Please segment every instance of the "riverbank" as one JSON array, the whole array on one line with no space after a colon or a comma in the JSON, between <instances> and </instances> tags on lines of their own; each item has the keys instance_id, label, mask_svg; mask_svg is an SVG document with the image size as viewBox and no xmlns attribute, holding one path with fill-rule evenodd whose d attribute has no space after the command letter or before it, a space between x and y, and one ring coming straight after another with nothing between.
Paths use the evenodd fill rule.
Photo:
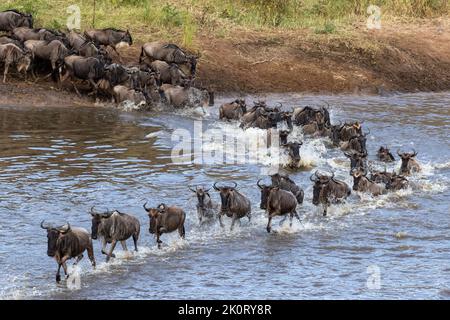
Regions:
<instances>
[{"instance_id":1,"label":"riverbank","mask_svg":"<svg viewBox=\"0 0 450 320\"><path fill-rule=\"evenodd\" d=\"M259 31L239 28L223 37L214 36L199 30L192 46L201 54L199 61L197 84L211 89L220 94L246 94L295 92L316 93L384 94L390 92L439 91L450 90L450 19L439 18L435 20L414 20L414 22L385 22L380 30L368 30L363 21L357 22L338 33L319 34L308 29L289 31ZM20 77L9 78L8 84L0 84L0 105L95 105L92 97L78 97L69 84L64 85L61 91L56 90L54 84L49 81L24 82ZM142 42L137 41L132 47L120 49L126 63L137 63Z\"/></svg>"}]
</instances>

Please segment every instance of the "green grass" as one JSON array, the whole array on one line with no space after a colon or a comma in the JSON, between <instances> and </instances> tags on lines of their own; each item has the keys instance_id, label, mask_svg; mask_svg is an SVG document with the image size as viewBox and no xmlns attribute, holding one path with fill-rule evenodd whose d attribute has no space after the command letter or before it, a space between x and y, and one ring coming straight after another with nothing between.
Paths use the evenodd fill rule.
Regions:
<instances>
[{"instance_id":1,"label":"green grass","mask_svg":"<svg viewBox=\"0 0 450 320\"><path fill-rule=\"evenodd\" d=\"M381 9L381 19L385 20L394 17L421 18L448 17L450 13L450 5L448 0L160 0L96 0L95 28L112 27L130 30L138 41L145 41L162 38L180 42L189 47L195 47L196 34L201 31L223 37L235 28L244 28L253 30L270 29L293 29L308 28L318 34L326 34L337 33L356 20L362 21L368 17L367 9L370 4L378 5ZM94 0L1 0L0 10L14 8L32 13L38 26L53 28L61 28L65 26L68 14L66 10L69 5L76 4L81 7L81 29L87 29L92 27Z\"/></svg>"}]
</instances>

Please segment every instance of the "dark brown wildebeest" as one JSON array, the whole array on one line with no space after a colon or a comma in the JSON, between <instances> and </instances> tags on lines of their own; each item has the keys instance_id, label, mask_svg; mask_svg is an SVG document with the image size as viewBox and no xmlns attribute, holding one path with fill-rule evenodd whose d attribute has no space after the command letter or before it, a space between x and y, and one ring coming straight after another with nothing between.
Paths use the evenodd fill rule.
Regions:
<instances>
[{"instance_id":1,"label":"dark brown wildebeest","mask_svg":"<svg viewBox=\"0 0 450 320\"><path fill-rule=\"evenodd\" d=\"M162 203L156 208L147 208L146 205L147 201L143 206L145 210L148 214L150 222L149 231L152 234L156 234L158 247L160 249L162 241L160 240L160 236L164 233L170 233L177 230L181 238L185 239L185 229L184 224L186 216L185 212L181 208L174 206L167 207L166 205Z\"/></svg>"},{"instance_id":2,"label":"dark brown wildebeest","mask_svg":"<svg viewBox=\"0 0 450 320\"><path fill-rule=\"evenodd\" d=\"M168 63L174 63L178 65L182 70L184 74L191 78L195 77L196 72L197 60L198 57L187 53L177 46L177 45L169 43L158 41L149 43L145 43L142 47L139 62L141 63L147 58L151 62L156 60L160 60L164 61Z\"/></svg>"},{"instance_id":3,"label":"dark brown wildebeest","mask_svg":"<svg viewBox=\"0 0 450 320\"><path fill-rule=\"evenodd\" d=\"M261 179L257 181L257 185L261 190L261 199L260 208L265 209L268 216L267 232L271 233L271 222L274 216L282 216L288 214L290 215L290 225L292 228L292 221L294 216L300 221L296 208L298 203L295 197L291 192L284 190L277 186L269 186L260 184Z\"/></svg>"},{"instance_id":4,"label":"dark brown wildebeest","mask_svg":"<svg viewBox=\"0 0 450 320\"><path fill-rule=\"evenodd\" d=\"M92 207L90 211L92 218L92 239L102 238L102 254L107 255L106 262L108 262L111 257L115 257L113 252L118 241L120 242L124 251L128 251L126 244L126 240L132 237L134 243L135 251L138 251L137 242L139 238L140 230L140 224L138 219L131 215L120 212L116 210L112 211L107 210L106 212L100 213L94 211L94 207ZM108 243L110 244L109 252L106 252L106 248Z\"/></svg>"},{"instance_id":5,"label":"dark brown wildebeest","mask_svg":"<svg viewBox=\"0 0 450 320\"><path fill-rule=\"evenodd\" d=\"M354 191L367 192L371 193L373 196L377 196L382 194L385 193L385 188L382 186L372 181L367 178L367 173L368 175L367 169L363 168L355 168L350 171L350 173L354 179L353 188Z\"/></svg>"},{"instance_id":6,"label":"dark brown wildebeest","mask_svg":"<svg viewBox=\"0 0 450 320\"><path fill-rule=\"evenodd\" d=\"M246 104L244 99L237 99L230 103L228 103L222 104L219 108L219 119L221 120L225 119L230 120L239 120L247 111Z\"/></svg>"},{"instance_id":7,"label":"dark brown wildebeest","mask_svg":"<svg viewBox=\"0 0 450 320\"><path fill-rule=\"evenodd\" d=\"M80 34L72 30L67 36L67 39L69 43L71 48L76 51L78 55L86 57L96 57L100 55L107 56L108 54L106 50L100 47L97 47L93 41L87 39Z\"/></svg>"},{"instance_id":8,"label":"dark brown wildebeest","mask_svg":"<svg viewBox=\"0 0 450 320\"><path fill-rule=\"evenodd\" d=\"M377 152L377 156L380 161L387 162L391 162L395 161L395 159L394 157L387 147L381 146Z\"/></svg>"},{"instance_id":9,"label":"dark brown wildebeest","mask_svg":"<svg viewBox=\"0 0 450 320\"><path fill-rule=\"evenodd\" d=\"M52 72L48 76L44 77L47 78L53 75L55 80L59 83L60 82L61 70L64 63L64 58L69 55L69 50L62 42L58 40L54 40L49 42L44 40L27 40L24 44L25 48L31 52L33 60L37 58L50 62Z\"/></svg>"},{"instance_id":10,"label":"dark brown wildebeest","mask_svg":"<svg viewBox=\"0 0 450 320\"><path fill-rule=\"evenodd\" d=\"M202 224L204 220L212 221L215 217L217 213L218 206L213 202L209 193L209 189L205 189L201 186L197 186L194 190L189 186L189 190L195 193L198 200L198 202L196 206L197 210L197 214L200 224Z\"/></svg>"},{"instance_id":11,"label":"dark brown wildebeest","mask_svg":"<svg viewBox=\"0 0 450 320\"><path fill-rule=\"evenodd\" d=\"M322 204L324 207L323 216L326 216L327 212L328 205L332 203L338 203L347 198L351 194L351 190L349 186L344 182L339 180L334 180L334 172L331 177L327 175L320 175L317 170L310 178L311 181L314 182L313 191L313 198L312 203L317 206L317 205Z\"/></svg>"},{"instance_id":12,"label":"dark brown wildebeest","mask_svg":"<svg viewBox=\"0 0 450 320\"><path fill-rule=\"evenodd\" d=\"M398 175L394 174L391 178L386 185L386 189L389 190L398 190L405 189L409 186L409 182L407 178L401 175Z\"/></svg>"},{"instance_id":13,"label":"dark brown wildebeest","mask_svg":"<svg viewBox=\"0 0 450 320\"><path fill-rule=\"evenodd\" d=\"M367 153L365 152L360 153L362 152L352 151L354 152L344 152L344 154L346 157L350 159L351 163L350 164L350 168L351 170L357 168L366 168L367 166Z\"/></svg>"},{"instance_id":14,"label":"dark brown wildebeest","mask_svg":"<svg viewBox=\"0 0 450 320\"><path fill-rule=\"evenodd\" d=\"M15 66L18 72L24 72L26 79L26 73L30 67L31 63L31 54L28 52L26 52L19 47L13 44L5 44L0 46L0 63L4 63L4 70L3 83L6 83L6 77L10 66Z\"/></svg>"},{"instance_id":15,"label":"dark brown wildebeest","mask_svg":"<svg viewBox=\"0 0 450 320\"><path fill-rule=\"evenodd\" d=\"M304 195L304 191L298 186L296 184L293 180L290 179L288 175L282 175L278 173L276 173L272 175L271 176L272 185L275 186L279 187L284 190L289 191L296 197L298 205L303 203Z\"/></svg>"},{"instance_id":16,"label":"dark brown wildebeest","mask_svg":"<svg viewBox=\"0 0 450 320\"><path fill-rule=\"evenodd\" d=\"M371 170L371 174L369 178L372 181L376 183L383 183L386 185L390 182L395 175L395 172L387 172L385 167L384 171L377 171Z\"/></svg>"},{"instance_id":17,"label":"dark brown wildebeest","mask_svg":"<svg viewBox=\"0 0 450 320\"><path fill-rule=\"evenodd\" d=\"M352 150L361 153L367 153L366 144L367 138L366 138L370 131L366 133L362 134L351 137L348 141L343 142L341 145L341 150Z\"/></svg>"},{"instance_id":18,"label":"dark brown wildebeest","mask_svg":"<svg viewBox=\"0 0 450 320\"><path fill-rule=\"evenodd\" d=\"M401 154L399 150L397 150L397 153L400 157L402 161L400 172L401 175L409 175L412 173L421 171L421 167L420 165L415 158L418 154L413 148L413 152L409 153L406 152Z\"/></svg>"},{"instance_id":19,"label":"dark brown wildebeest","mask_svg":"<svg viewBox=\"0 0 450 320\"><path fill-rule=\"evenodd\" d=\"M100 55L98 58L92 57L83 57L75 55L69 55L64 60L64 68L66 72L61 81L64 82L69 76L72 78L71 82L77 94L81 96L75 84L72 80L75 78L82 80L88 81L91 86L93 95L97 93L97 81L101 80L104 76L106 63Z\"/></svg>"},{"instance_id":20,"label":"dark brown wildebeest","mask_svg":"<svg viewBox=\"0 0 450 320\"><path fill-rule=\"evenodd\" d=\"M86 229L73 227L73 228L68 224L58 227L47 225L46 226L42 220L41 224L41 228L46 229L47 233L48 244L47 255L50 257L54 257L59 266L56 275L56 281L60 282L61 279L60 274L60 268L62 266L67 279L68 275L66 261L72 258L76 258L76 265L83 257L83 252L86 250L93 267L95 269L96 264L94 256L93 245L91 237L89 233Z\"/></svg>"},{"instance_id":21,"label":"dark brown wildebeest","mask_svg":"<svg viewBox=\"0 0 450 320\"><path fill-rule=\"evenodd\" d=\"M290 141L292 142L288 142L285 144L281 145L287 153L289 157L289 161L287 165L290 168L295 169L300 168L301 164L299 163L301 162L300 149L303 143L301 142L294 142Z\"/></svg>"},{"instance_id":22,"label":"dark brown wildebeest","mask_svg":"<svg viewBox=\"0 0 450 320\"><path fill-rule=\"evenodd\" d=\"M150 65L151 69L156 72L160 74L160 80L162 84L166 83L174 85L180 85L184 84L186 80L191 78L183 72L177 64L173 63L168 63L164 61L160 60L155 60Z\"/></svg>"},{"instance_id":23,"label":"dark brown wildebeest","mask_svg":"<svg viewBox=\"0 0 450 320\"><path fill-rule=\"evenodd\" d=\"M103 45L105 48L109 46L116 52L119 58L120 62L122 62L122 59L117 49L122 47L131 46L133 42L132 37L128 30L126 31L116 29L112 28L108 28L104 29L99 29L87 31L84 33L87 39L92 40L97 46Z\"/></svg>"},{"instance_id":24,"label":"dark brown wildebeest","mask_svg":"<svg viewBox=\"0 0 450 320\"><path fill-rule=\"evenodd\" d=\"M251 218L251 204L248 198L242 194L237 190L237 183L233 182L234 186L233 187L227 186L218 187L216 182L213 186L214 189L220 193L221 201L221 207L219 215L219 221L221 226L223 227L222 217L224 214L232 218L230 230L233 230L234 225L237 219L238 221L246 215L250 222Z\"/></svg>"},{"instance_id":25,"label":"dark brown wildebeest","mask_svg":"<svg viewBox=\"0 0 450 320\"><path fill-rule=\"evenodd\" d=\"M33 18L31 14L20 12L16 10L7 10L0 13L0 31L5 31L9 32L18 27L24 27L33 28Z\"/></svg>"},{"instance_id":26,"label":"dark brown wildebeest","mask_svg":"<svg viewBox=\"0 0 450 320\"><path fill-rule=\"evenodd\" d=\"M205 108L208 106L209 98L209 94L207 90L201 90L194 87L188 86L183 87L181 86L174 86L170 84L163 84L160 88L164 95L166 99L168 104L176 108L187 107L193 107L191 108L200 107Z\"/></svg>"}]
</instances>

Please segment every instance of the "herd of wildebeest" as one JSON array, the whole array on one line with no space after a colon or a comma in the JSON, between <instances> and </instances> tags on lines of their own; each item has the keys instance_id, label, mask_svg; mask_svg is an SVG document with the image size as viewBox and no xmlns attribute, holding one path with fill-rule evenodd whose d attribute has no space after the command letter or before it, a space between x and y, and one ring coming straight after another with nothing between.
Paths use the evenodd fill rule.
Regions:
<instances>
[{"instance_id":1,"label":"herd of wildebeest","mask_svg":"<svg viewBox=\"0 0 450 320\"><path fill-rule=\"evenodd\" d=\"M73 30L65 32L43 28L33 28L33 19L32 15L13 10L0 12L0 32L4 32L3 37L0 33L0 64L4 64L3 83L7 81L7 75L11 67L15 67L19 73L23 73L26 81L30 72L36 81L39 74L43 74L43 79L53 78L59 88L69 80L77 94L81 95L77 85L89 84L88 95L101 99L113 100L118 104L128 101L141 109L145 109L161 103L175 107L206 107L213 99L213 93L204 88L194 87L198 55L189 54L175 44L158 41L146 43L142 46L139 61L128 65L121 64L122 58L117 49L132 45L133 41L130 32L111 28L90 30L80 33ZM113 56L121 63L113 63ZM114 56L110 51L114 50Z\"/></svg>"},{"instance_id":2,"label":"herd of wildebeest","mask_svg":"<svg viewBox=\"0 0 450 320\"><path fill-rule=\"evenodd\" d=\"M135 66L125 66L111 62L111 58L105 48L109 45L114 51L125 43L131 46L132 38L128 31L108 29L86 31L83 35L72 31L67 34L46 29L33 29L32 16L13 10L0 12L0 31L7 31L9 36L0 37L0 61L5 64L4 82L10 65L16 65L19 72L27 72L31 66L32 74L45 59L51 68L51 75L59 82L70 76L71 81L88 80L94 95L109 94L118 102L129 100L139 102L136 97L140 94L146 104L152 104L162 99L175 106L186 106L188 101L195 101L201 105L211 103L209 91L196 89L190 85L195 77L197 57L188 54L175 45L161 42L146 43L142 47L139 64ZM331 124L328 108L298 107L286 112L280 106L270 107L263 101L254 102L250 108L242 98L219 106L219 118L224 121L239 121L241 129L254 128L268 130L268 137L277 137L281 150L289 156L288 170L295 170L302 167L300 153L302 141L298 141L293 133L294 126L300 127L304 136L327 137L331 147L340 148L350 160L350 174L353 178L353 187L335 178L334 173L315 171L310 178L313 184L313 205L322 206L324 217L330 204L342 203L353 191L369 193L376 196L408 187L408 175L422 170L415 158L418 152L397 152L402 162L399 172L378 171L368 165L367 159L366 138L369 132L363 132L361 121ZM140 231L140 221L132 215L115 210L98 212L93 206L90 211L92 218L91 233L82 228L73 227L68 223L62 226L56 226L42 222L41 227L47 230L48 244L48 255L55 258L58 264L56 280L60 281L60 267L68 277L66 261L75 257L78 264L86 250L94 268L95 262L92 239L102 238L102 253L106 255L106 261L115 256L113 252L118 241L127 252L126 239L133 238L136 252ZM251 201L237 187L237 183L228 184L215 182L212 188L220 194L220 203L215 202L210 195L211 188L200 186L188 187L197 197L197 215L200 224L217 220L223 228L223 215L232 219L231 228L244 217L251 219ZM263 184L260 179L255 183L261 190L260 208L266 211L268 218L267 231L271 233L271 220L277 216L289 216L291 226L293 217L300 219L296 209L303 203L304 191L285 173L276 173L270 176L271 184ZM146 202L143 206L149 217L149 232L155 236L159 248L162 242L160 238L162 234L176 231L184 238L186 213L182 208L162 203L153 208L146 207ZM395 158L387 147L381 146L377 153L377 162L394 162ZM73 81L74 89L79 91Z\"/></svg>"}]
</instances>

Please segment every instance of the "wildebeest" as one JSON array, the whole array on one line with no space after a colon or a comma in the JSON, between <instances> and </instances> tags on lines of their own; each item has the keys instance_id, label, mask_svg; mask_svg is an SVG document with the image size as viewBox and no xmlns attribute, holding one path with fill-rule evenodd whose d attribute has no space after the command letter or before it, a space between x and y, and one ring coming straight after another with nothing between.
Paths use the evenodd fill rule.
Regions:
<instances>
[{"instance_id":1,"label":"wildebeest","mask_svg":"<svg viewBox=\"0 0 450 320\"><path fill-rule=\"evenodd\" d=\"M420 165L415 158L418 154L413 148L413 152L409 153L406 152L402 153L398 150L397 149L397 153L400 157L402 161L400 170L400 174L403 175L408 175L415 172L419 172L421 171L421 167Z\"/></svg>"},{"instance_id":2,"label":"wildebeest","mask_svg":"<svg viewBox=\"0 0 450 320\"><path fill-rule=\"evenodd\" d=\"M50 257L54 257L59 266L56 275L56 281L60 282L61 279L60 274L61 265L67 278L68 276L66 261L72 258L76 258L75 264L79 262L83 257L83 253L86 249L89 258L94 269L95 269L96 264L94 256L93 245L91 237L88 231L83 228L71 227L68 223L59 227L54 227L49 225L45 225L43 220L41 223L41 228L46 229L48 242L47 255Z\"/></svg>"},{"instance_id":3,"label":"wildebeest","mask_svg":"<svg viewBox=\"0 0 450 320\"><path fill-rule=\"evenodd\" d=\"M215 217L217 209L217 205L213 202L209 193L209 189L205 189L201 186L197 186L194 190L189 186L189 190L195 193L197 198L198 202L196 206L197 210L197 216L200 224L205 220L211 220Z\"/></svg>"},{"instance_id":4,"label":"wildebeest","mask_svg":"<svg viewBox=\"0 0 450 320\"><path fill-rule=\"evenodd\" d=\"M291 192L284 190L277 186L270 185L270 186L260 184L260 180L258 180L257 185L261 190L261 199L260 208L265 209L268 216L268 223L266 229L270 234L271 228L271 222L274 216L282 216L288 214L290 215L290 226L292 226L292 222L294 215L300 222L300 219L296 210L297 205L297 201L295 197Z\"/></svg>"},{"instance_id":5,"label":"wildebeest","mask_svg":"<svg viewBox=\"0 0 450 320\"><path fill-rule=\"evenodd\" d=\"M97 82L104 77L105 72L105 68L106 62L100 57L97 58L93 57L83 57L75 55L71 55L64 58L64 63L65 75L63 76L62 83L69 77L76 78L81 80L85 80L89 82L93 91L92 90L92 94L97 92ZM80 95L79 91L72 80L72 84L79 97Z\"/></svg>"},{"instance_id":6,"label":"wildebeest","mask_svg":"<svg viewBox=\"0 0 450 320\"><path fill-rule=\"evenodd\" d=\"M317 205L322 204L324 207L323 215L326 216L327 212L327 208L330 203L338 203L346 198L351 194L351 190L349 186L344 182L339 180L334 179L334 173L332 173L332 176L318 174L317 170L310 178L311 181L314 182L313 191L313 204L317 206Z\"/></svg>"},{"instance_id":7,"label":"wildebeest","mask_svg":"<svg viewBox=\"0 0 450 320\"><path fill-rule=\"evenodd\" d=\"M405 189L409 186L409 182L407 178L401 175L394 174L391 178L386 185L386 189L389 190L398 190Z\"/></svg>"},{"instance_id":8,"label":"wildebeest","mask_svg":"<svg viewBox=\"0 0 450 320\"><path fill-rule=\"evenodd\" d=\"M60 80L60 71L64 63L64 58L69 55L69 50L62 42L58 40L54 40L49 42L44 40L27 40L24 44L26 49L28 49L32 54L32 59L38 58L47 61L49 61L52 69L52 73L48 76L53 75L55 79L59 82Z\"/></svg>"},{"instance_id":9,"label":"wildebeest","mask_svg":"<svg viewBox=\"0 0 450 320\"><path fill-rule=\"evenodd\" d=\"M273 186L275 186L279 187L284 190L289 191L296 197L298 205L303 203L304 196L304 192L294 181L289 178L289 176L282 174L276 173L272 175L271 176L271 181Z\"/></svg>"},{"instance_id":10,"label":"wildebeest","mask_svg":"<svg viewBox=\"0 0 450 320\"><path fill-rule=\"evenodd\" d=\"M0 31L5 31L9 32L18 27L24 27L33 28L33 18L31 14L20 12L16 10L7 10L0 13Z\"/></svg>"},{"instance_id":11,"label":"wildebeest","mask_svg":"<svg viewBox=\"0 0 450 320\"><path fill-rule=\"evenodd\" d=\"M140 64L148 57L150 63L156 60L160 60L164 61L168 63L174 63L178 65L182 70L184 74L190 77L195 77L196 71L197 61L197 57L189 54L174 44L158 41L146 43L142 46L140 57Z\"/></svg>"},{"instance_id":12,"label":"wildebeest","mask_svg":"<svg viewBox=\"0 0 450 320\"><path fill-rule=\"evenodd\" d=\"M140 224L138 219L131 215L114 210L101 213L95 212L93 206L90 211L92 218L92 239L102 238L102 253L108 256L106 258L107 263L111 257L115 257L113 252L118 241L121 243L124 251L127 251L126 240L132 237L134 243L135 251L138 251L137 242L139 238L140 230ZM106 248L108 243L110 244L109 252L106 252Z\"/></svg>"},{"instance_id":13,"label":"wildebeest","mask_svg":"<svg viewBox=\"0 0 450 320\"><path fill-rule=\"evenodd\" d=\"M184 107L200 107L204 108L208 106L209 98L209 93L205 90L201 90L194 87L188 86L183 87L179 86L174 86L170 84L163 84L160 88L164 95L167 101L167 103L177 108Z\"/></svg>"},{"instance_id":14,"label":"wildebeest","mask_svg":"<svg viewBox=\"0 0 450 320\"><path fill-rule=\"evenodd\" d=\"M166 83L174 85L182 85L187 80L191 78L184 73L182 69L178 65L174 63L169 63L159 60L151 62L150 66L152 70L159 73L161 83Z\"/></svg>"},{"instance_id":15,"label":"wildebeest","mask_svg":"<svg viewBox=\"0 0 450 320\"><path fill-rule=\"evenodd\" d=\"M133 89L123 85L118 85L113 87L113 95L114 101L118 104L126 101L130 102L139 107L143 107L143 106L151 104L151 99L148 94L144 91L140 91L136 89Z\"/></svg>"},{"instance_id":16,"label":"wildebeest","mask_svg":"<svg viewBox=\"0 0 450 320\"><path fill-rule=\"evenodd\" d=\"M360 153L362 152L352 151L354 152L344 152L345 156L350 159L350 168L351 170L357 168L366 168L367 166L367 153L365 152Z\"/></svg>"},{"instance_id":17,"label":"wildebeest","mask_svg":"<svg viewBox=\"0 0 450 320\"><path fill-rule=\"evenodd\" d=\"M68 33L67 38L71 48L75 50L78 55L86 57L96 57L100 55L108 56L107 51L102 48L97 46L93 41L87 39L80 34L72 30Z\"/></svg>"},{"instance_id":18,"label":"wildebeest","mask_svg":"<svg viewBox=\"0 0 450 320\"><path fill-rule=\"evenodd\" d=\"M380 161L387 162L391 162L395 161L395 159L394 157L387 147L381 146L377 152L377 156Z\"/></svg>"},{"instance_id":19,"label":"wildebeest","mask_svg":"<svg viewBox=\"0 0 450 320\"><path fill-rule=\"evenodd\" d=\"M31 63L31 57L30 53L25 51L19 47L11 43L9 44L0 45L0 63L4 63L3 83L6 83L6 77L10 66L15 66L18 72L24 72L26 77L26 73L30 67Z\"/></svg>"},{"instance_id":20,"label":"wildebeest","mask_svg":"<svg viewBox=\"0 0 450 320\"><path fill-rule=\"evenodd\" d=\"M366 144L367 138L366 138L370 131L366 133L362 134L351 137L348 141L344 142L341 146L341 150L352 150L361 153L367 153Z\"/></svg>"},{"instance_id":21,"label":"wildebeest","mask_svg":"<svg viewBox=\"0 0 450 320\"><path fill-rule=\"evenodd\" d=\"M92 41L97 45L102 45L106 47L109 46L116 52L119 57L119 60L122 61L121 57L117 49L126 46L131 46L133 42L132 37L128 30L126 31L116 29L112 28L108 28L104 29L99 29L86 31L85 34L86 38Z\"/></svg>"},{"instance_id":22,"label":"wildebeest","mask_svg":"<svg viewBox=\"0 0 450 320\"><path fill-rule=\"evenodd\" d=\"M219 215L219 221L221 226L223 227L222 217L224 214L232 218L230 230L232 230L236 221L246 216L247 216L250 222L251 218L251 204L248 198L241 193L237 189L237 183L233 182L234 186L224 186L218 187L216 182L213 186L214 189L220 193L221 201L221 207Z\"/></svg>"},{"instance_id":23,"label":"wildebeest","mask_svg":"<svg viewBox=\"0 0 450 320\"><path fill-rule=\"evenodd\" d=\"M184 224L186 216L185 212L181 208L174 206L169 207L162 203L156 208L147 208L145 202L143 206L147 212L150 220L149 231L152 234L156 234L158 247L159 249L162 242L159 237L164 233L169 233L177 230L181 238L185 239L185 229Z\"/></svg>"},{"instance_id":24,"label":"wildebeest","mask_svg":"<svg viewBox=\"0 0 450 320\"><path fill-rule=\"evenodd\" d=\"M22 42L29 40L45 40L47 41L58 40L64 43L66 46L69 45L67 39L63 33L54 30L42 28L35 29L24 27L17 27L12 32L12 37Z\"/></svg>"},{"instance_id":25,"label":"wildebeest","mask_svg":"<svg viewBox=\"0 0 450 320\"><path fill-rule=\"evenodd\" d=\"M292 142L292 141L281 145L287 153L289 157L289 161L287 165L290 168L295 169L300 167L300 163L301 159L300 154L300 147L301 147L303 143L301 142Z\"/></svg>"},{"instance_id":26,"label":"wildebeest","mask_svg":"<svg viewBox=\"0 0 450 320\"><path fill-rule=\"evenodd\" d=\"M372 195L377 196L382 194L385 192L385 188L382 186L368 179L367 176L368 172L366 168L362 168L358 167L360 168L355 168L350 171L350 173L354 179L353 188L354 191L367 192L371 193Z\"/></svg>"},{"instance_id":27,"label":"wildebeest","mask_svg":"<svg viewBox=\"0 0 450 320\"><path fill-rule=\"evenodd\" d=\"M219 119L221 120L225 119L232 120L238 120L247 112L245 100L243 99L237 99L232 102L223 104L219 107Z\"/></svg>"}]
</instances>

